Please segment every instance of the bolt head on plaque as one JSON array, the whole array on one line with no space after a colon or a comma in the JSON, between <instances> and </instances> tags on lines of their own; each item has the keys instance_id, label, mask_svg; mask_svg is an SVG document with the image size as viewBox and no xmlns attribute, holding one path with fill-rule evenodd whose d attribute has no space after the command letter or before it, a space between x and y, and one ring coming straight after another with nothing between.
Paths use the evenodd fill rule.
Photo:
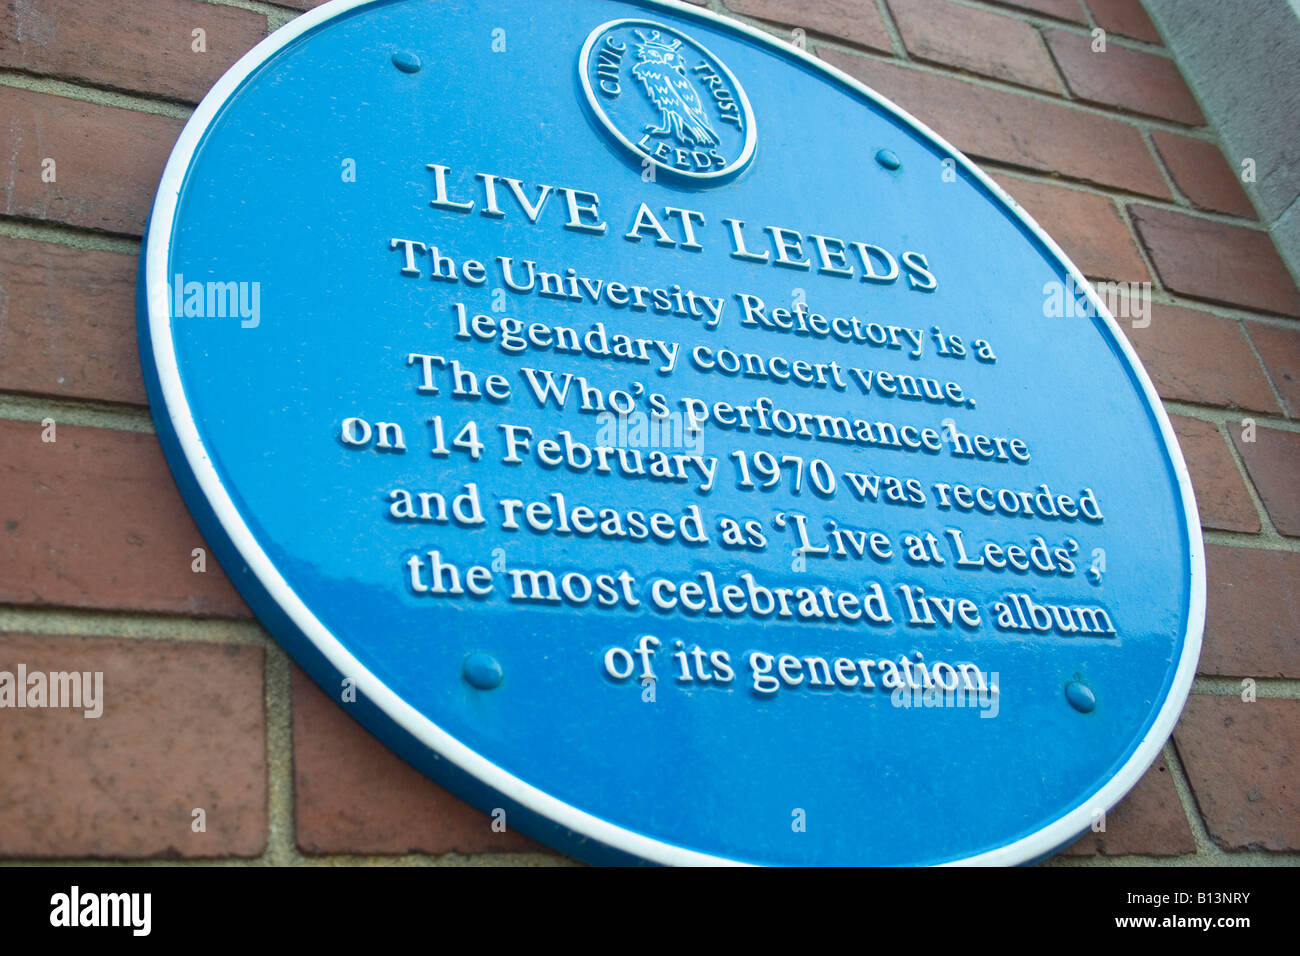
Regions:
<instances>
[{"instance_id":1,"label":"bolt head on plaque","mask_svg":"<svg viewBox=\"0 0 1300 956\"><path fill-rule=\"evenodd\" d=\"M498 660L490 654L483 652L474 652L466 657L463 666L463 673L466 681L476 688L483 690L490 690L499 686L504 678L504 672Z\"/></svg>"},{"instance_id":2,"label":"bolt head on plaque","mask_svg":"<svg viewBox=\"0 0 1300 956\"><path fill-rule=\"evenodd\" d=\"M1075 709L1082 713L1090 713L1096 708L1096 697L1091 688L1084 682L1076 679L1066 685L1065 694L1068 701Z\"/></svg>"},{"instance_id":3,"label":"bolt head on plaque","mask_svg":"<svg viewBox=\"0 0 1300 956\"><path fill-rule=\"evenodd\" d=\"M412 74L420 71L422 64L420 59L416 54L406 51L399 51L392 54L391 61L393 65L403 72L408 74Z\"/></svg>"}]
</instances>

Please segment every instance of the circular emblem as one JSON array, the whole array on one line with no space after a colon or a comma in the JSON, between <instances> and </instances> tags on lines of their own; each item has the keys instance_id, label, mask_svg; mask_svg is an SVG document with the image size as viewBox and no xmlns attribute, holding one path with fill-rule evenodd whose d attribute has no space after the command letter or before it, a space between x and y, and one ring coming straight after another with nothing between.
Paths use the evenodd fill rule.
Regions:
<instances>
[{"instance_id":1,"label":"circular emblem","mask_svg":"<svg viewBox=\"0 0 1300 956\"><path fill-rule=\"evenodd\" d=\"M619 19L596 28L585 41L579 59L580 80L588 102L601 126L648 167L695 180L718 180L733 175L745 167L753 156L757 136L753 111L739 81L712 52L682 32L651 20Z\"/></svg>"}]
</instances>

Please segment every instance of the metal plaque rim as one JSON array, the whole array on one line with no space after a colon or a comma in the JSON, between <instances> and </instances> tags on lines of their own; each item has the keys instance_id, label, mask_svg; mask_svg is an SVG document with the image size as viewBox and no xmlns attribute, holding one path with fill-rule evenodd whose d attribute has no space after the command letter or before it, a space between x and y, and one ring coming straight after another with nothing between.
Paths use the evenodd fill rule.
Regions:
<instances>
[{"instance_id":1,"label":"metal plaque rim","mask_svg":"<svg viewBox=\"0 0 1300 956\"><path fill-rule=\"evenodd\" d=\"M649 862L679 865L734 865L746 862L712 855L649 837L581 810L512 775L442 729L382 683L315 616L288 585L241 516L200 439L182 382L171 337L167 272L180 190L207 130L246 79L265 62L308 31L347 12L383 0L331 0L291 21L261 41L223 74L188 119L166 163L149 220L142 271L145 301L141 334L151 345L152 368L145 367L146 376L157 375L150 405L156 422L169 427L184 465L230 543L260 585L297 630L338 671L355 678L357 688L395 725L464 773L530 811L586 839ZM1181 493L1190 575L1187 626L1180 659L1161 709L1124 764L1099 788L1037 831L1012 842L944 865L1016 865L1043 857L1089 829L1094 807L1112 808L1133 787L1160 754L1189 695L1201 647L1206 598L1205 563L1198 512L1186 465L1168 416L1145 369L1101 299L1061 248L1005 191L948 142L909 113L844 72L753 27L674 0L634 0L640 5L656 8L728 31L825 75L871 101L946 153L1018 219L1085 292L1134 378L1151 413ZM168 454L169 465L179 473L181 463Z\"/></svg>"}]
</instances>

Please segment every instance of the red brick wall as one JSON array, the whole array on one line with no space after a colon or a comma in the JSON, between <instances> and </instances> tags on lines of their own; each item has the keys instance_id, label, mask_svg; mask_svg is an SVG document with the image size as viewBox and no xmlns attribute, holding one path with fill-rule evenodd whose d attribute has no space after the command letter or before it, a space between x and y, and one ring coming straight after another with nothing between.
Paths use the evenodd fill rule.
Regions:
<instances>
[{"instance_id":1,"label":"red brick wall","mask_svg":"<svg viewBox=\"0 0 1300 956\"><path fill-rule=\"evenodd\" d=\"M4 173L0 239L0 669L103 670L113 703L92 728L70 711L0 711L0 856L21 859L246 858L278 863L365 856L548 862L560 858L516 834L493 834L488 818L455 800L387 752L309 682L263 632L217 566L194 572L192 549L205 547L172 482L147 412L136 350L134 292L139 240L162 166L189 110L231 62L310 2L229 6L185 0L16 0L0 6L0 108ZM902 105L973 157L1040 221L1091 279L1154 283L1150 326L1126 329L1167 404L1188 459L1208 543L1209 613L1200 673L1179 728L1157 764L1107 822L1064 854L1074 863L1118 856L1154 861L1267 863L1300 861L1300 613L1296 610L1300 555L1300 295L1138 0L711 0L706 4L806 46ZM195 27L206 31L206 53L190 49ZM1090 49L1096 27L1106 30L1106 52ZM57 441L43 442L44 420L55 421ZM191 827L195 808L205 811L205 832ZM1252 679L1256 701L1243 701L1243 678Z\"/></svg>"}]
</instances>

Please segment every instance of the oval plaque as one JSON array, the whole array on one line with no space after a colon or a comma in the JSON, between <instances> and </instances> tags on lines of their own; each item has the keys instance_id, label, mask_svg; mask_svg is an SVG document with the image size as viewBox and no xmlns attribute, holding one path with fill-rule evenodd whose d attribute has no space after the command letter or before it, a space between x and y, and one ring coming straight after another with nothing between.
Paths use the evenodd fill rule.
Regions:
<instances>
[{"instance_id":1,"label":"oval plaque","mask_svg":"<svg viewBox=\"0 0 1300 956\"><path fill-rule=\"evenodd\" d=\"M999 188L935 133L845 75L771 37L688 6L591 0L461 4L333 2L294 20L239 61L194 112L168 162L150 222L141 274L140 343L157 427L183 495L225 568L267 628L331 696L404 758L511 827L598 862L837 864L1020 863L1046 855L1086 830L1139 779L1170 733L1195 673L1205 602L1200 533L1184 463L1154 389L1104 304L1054 244Z\"/></svg>"}]
</instances>

